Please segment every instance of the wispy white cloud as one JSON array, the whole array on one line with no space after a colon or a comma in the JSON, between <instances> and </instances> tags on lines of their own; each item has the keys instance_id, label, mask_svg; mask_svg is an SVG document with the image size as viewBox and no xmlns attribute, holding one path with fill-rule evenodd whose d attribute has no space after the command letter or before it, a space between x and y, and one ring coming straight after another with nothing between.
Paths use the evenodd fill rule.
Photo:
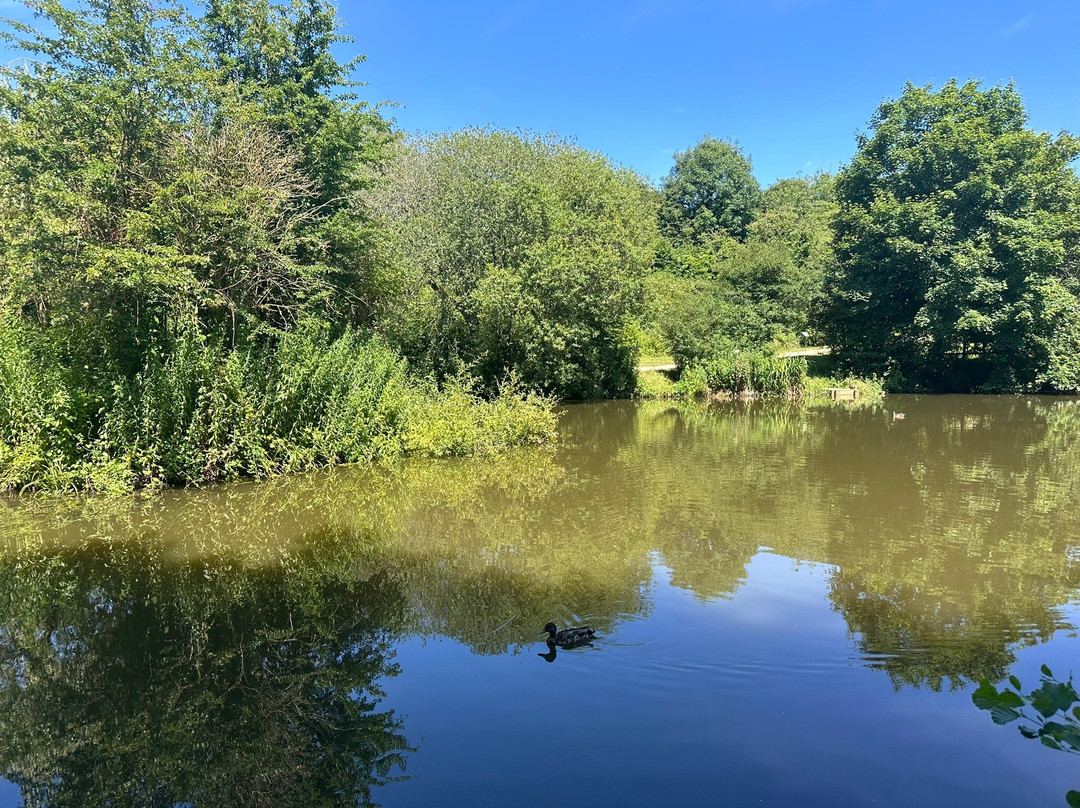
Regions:
<instances>
[{"instance_id":1,"label":"wispy white cloud","mask_svg":"<svg viewBox=\"0 0 1080 808\"><path fill-rule=\"evenodd\" d=\"M999 35L1003 38L1012 38L1030 27L1035 19L1034 15L1028 14L1009 25L999 31Z\"/></svg>"},{"instance_id":2,"label":"wispy white cloud","mask_svg":"<svg viewBox=\"0 0 1080 808\"><path fill-rule=\"evenodd\" d=\"M484 29L485 37L494 37L499 35L516 24L532 10L536 7L537 3L522 2L508 5L503 13L491 21Z\"/></svg>"},{"instance_id":3,"label":"wispy white cloud","mask_svg":"<svg viewBox=\"0 0 1080 808\"><path fill-rule=\"evenodd\" d=\"M624 31L632 28L639 23L668 16L685 8L691 4L691 0L644 0L635 5L628 16L624 21L622 27Z\"/></svg>"}]
</instances>

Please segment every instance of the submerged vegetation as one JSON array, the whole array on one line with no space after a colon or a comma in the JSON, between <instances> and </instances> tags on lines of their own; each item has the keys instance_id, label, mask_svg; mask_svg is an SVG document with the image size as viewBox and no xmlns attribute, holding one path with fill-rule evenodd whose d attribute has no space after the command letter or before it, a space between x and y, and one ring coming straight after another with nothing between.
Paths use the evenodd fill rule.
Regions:
<instances>
[{"instance_id":1,"label":"submerged vegetation","mask_svg":"<svg viewBox=\"0 0 1080 808\"><path fill-rule=\"evenodd\" d=\"M8 21L2 37L33 61L0 71L0 488L121 490L257 476L409 453L447 456L542 442L552 435L555 400L632 396L812 396L825 389L801 362L776 353L821 336L834 348L834 374L877 394L877 378L888 390L1069 392L1080 389L1080 182L1069 163L1080 153L1080 139L1030 132L1016 88L949 83L939 90L909 86L877 111L853 161L837 174L784 179L762 190L741 147L709 136L679 155L659 187L562 138L481 128L407 139L357 94L353 63L336 59L340 21L328 0L289 4L215 0L191 8L173 1L28 0L42 27ZM680 380L634 372L640 353L672 355Z\"/></svg>"}]
</instances>

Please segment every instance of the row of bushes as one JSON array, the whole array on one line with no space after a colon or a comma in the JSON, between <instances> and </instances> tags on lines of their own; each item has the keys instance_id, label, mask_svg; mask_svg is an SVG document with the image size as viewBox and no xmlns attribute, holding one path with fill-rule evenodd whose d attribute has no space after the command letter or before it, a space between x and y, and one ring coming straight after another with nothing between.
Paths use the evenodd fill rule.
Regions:
<instances>
[{"instance_id":1,"label":"row of bushes","mask_svg":"<svg viewBox=\"0 0 1080 808\"><path fill-rule=\"evenodd\" d=\"M467 381L451 381L440 386L409 375L405 361L381 340L350 332L333 339L320 325L297 329L260 347L258 340L242 350L228 349L189 330L163 361L154 361L132 379L87 367L71 368L30 330L0 322L0 489L127 491L135 488L215 482L409 454L442 456L492 452L507 446L544 442L554 434L555 418L551 400L519 391L511 381L486 399L473 394Z\"/></svg>"}]
</instances>

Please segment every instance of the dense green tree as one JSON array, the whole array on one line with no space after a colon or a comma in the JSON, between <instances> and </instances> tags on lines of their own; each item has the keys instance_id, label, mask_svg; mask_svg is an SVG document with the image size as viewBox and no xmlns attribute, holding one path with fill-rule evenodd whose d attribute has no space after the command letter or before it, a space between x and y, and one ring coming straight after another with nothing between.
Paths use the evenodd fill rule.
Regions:
<instances>
[{"instance_id":1,"label":"dense green tree","mask_svg":"<svg viewBox=\"0 0 1080 808\"><path fill-rule=\"evenodd\" d=\"M0 279L10 310L34 315L41 326L60 329L54 341L82 351L85 365L105 358L110 365L139 369L149 349L165 349L176 322L196 316L204 329L237 342L237 331L267 323L281 328L311 314L338 319L344 308L354 321L371 306L372 280L364 246L371 238L355 197L387 137L385 123L362 103L344 95L350 66L340 64L331 53L337 22L329 4L211 3L205 18L197 21L172 2L90 0L71 10L55 0L31 0L30 7L57 32L52 36L14 22L6 37L41 62L37 70L15 73L1 95L0 186Z\"/></svg>"},{"instance_id":2,"label":"dense green tree","mask_svg":"<svg viewBox=\"0 0 1080 808\"><path fill-rule=\"evenodd\" d=\"M401 293L382 325L416 362L441 378L471 370L489 387L513 372L527 384L568 398L626 395L634 388L634 343L627 333L640 304L642 279L653 258L656 229L652 195L637 175L614 167L604 158L558 139L524 136L503 131L468 130L408 144L401 149L372 200L388 227L387 259L399 276Z\"/></svg>"},{"instance_id":3,"label":"dense green tree","mask_svg":"<svg viewBox=\"0 0 1080 808\"><path fill-rule=\"evenodd\" d=\"M327 0L277 3L266 0L210 0L198 25L201 43L212 71L215 95L220 106L219 117L238 118L276 133L299 158L299 168L310 183L309 193L297 195L298 207L304 213L293 248L303 262L322 268L332 294L326 299L337 314L346 314L352 323L369 322L377 309L385 281L373 260L374 227L357 201L357 193L367 187L384 158L391 135L387 122L354 92L362 84L350 78L365 56L341 63L334 54L333 47L353 40L341 34L335 7Z\"/></svg>"},{"instance_id":4,"label":"dense green tree","mask_svg":"<svg viewBox=\"0 0 1080 808\"><path fill-rule=\"evenodd\" d=\"M751 164L736 144L706 136L692 148L676 154L673 168L663 182L660 222L663 233L673 240L699 241L709 236L723 233L742 240L761 203L761 189L751 170Z\"/></svg>"},{"instance_id":5,"label":"dense green tree","mask_svg":"<svg viewBox=\"0 0 1080 808\"><path fill-rule=\"evenodd\" d=\"M750 228L748 242L752 244L768 244L786 254L794 267L790 295L792 300L789 327L796 331L815 328L824 298L824 283L835 262L835 255L832 222L836 209L834 180L829 174L819 174L808 178L800 177L779 180L765 191L761 210Z\"/></svg>"},{"instance_id":6,"label":"dense green tree","mask_svg":"<svg viewBox=\"0 0 1080 808\"><path fill-rule=\"evenodd\" d=\"M744 242L721 232L692 242L669 243L659 255L657 275L650 284L654 315L667 337L673 354L681 365L732 348L759 350L771 343L789 341L792 334L809 329L821 304L824 278L833 256L831 220L835 207L830 177L820 176L809 179L799 178L779 181L765 192L757 219L750 224Z\"/></svg>"},{"instance_id":7,"label":"dense green tree","mask_svg":"<svg viewBox=\"0 0 1080 808\"><path fill-rule=\"evenodd\" d=\"M370 333L388 288L375 260L374 229L360 199L389 142L388 123L351 93L350 70L333 53L339 23L328 1L213 0L199 19L173 0L87 0L69 9L58 0L28 0L40 25L9 22L0 36L35 59L33 70L0 70L0 487L123 488L209 481L293 470L405 451L446 454L528 441L499 402L479 402L460 384L441 391L410 376L402 357ZM482 412L484 424L453 420Z\"/></svg>"},{"instance_id":8,"label":"dense green tree","mask_svg":"<svg viewBox=\"0 0 1080 808\"><path fill-rule=\"evenodd\" d=\"M830 283L829 340L848 364L861 371L890 375L894 388L946 390L1077 390L1080 384L1080 182L1069 164L1080 152L1080 140L1066 133L1056 137L1029 130L1021 97L1012 85L981 89L977 83L949 82L939 89L908 85L899 98L882 104L871 120L871 134L859 138L859 152L837 178L836 242L839 265Z\"/></svg>"}]
</instances>

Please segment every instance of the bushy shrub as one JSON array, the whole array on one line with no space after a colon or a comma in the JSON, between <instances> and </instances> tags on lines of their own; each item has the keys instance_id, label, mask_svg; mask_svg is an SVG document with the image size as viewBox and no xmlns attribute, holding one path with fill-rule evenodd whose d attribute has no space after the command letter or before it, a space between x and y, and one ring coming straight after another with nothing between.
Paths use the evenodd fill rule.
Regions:
<instances>
[{"instance_id":1,"label":"bushy shrub","mask_svg":"<svg viewBox=\"0 0 1080 808\"><path fill-rule=\"evenodd\" d=\"M834 388L855 388L858 392L858 401L863 403L878 402L884 397L885 393L882 381L875 377L864 378L849 375L845 377L809 377L804 388L804 396L809 399L822 398L828 397L828 390Z\"/></svg>"},{"instance_id":2,"label":"bushy shrub","mask_svg":"<svg viewBox=\"0 0 1080 808\"><path fill-rule=\"evenodd\" d=\"M638 176L566 141L508 132L472 129L409 143L390 161L383 182L367 198L386 226L382 252L397 292L379 326L417 367L433 373L440 382L468 372L490 391L509 373L516 373L525 385L565 398L595 398L626 395L633 391L635 354L639 341L633 327L641 305L642 278L653 260L656 232L654 195Z\"/></svg>"},{"instance_id":3,"label":"bushy shrub","mask_svg":"<svg viewBox=\"0 0 1080 808\"><path fill-rule=\"evenodd\" d=\"M311 325L239 350L227 349L191 330L182 335L170 356L153 361L133 379L100 374L95 385L87 384L87 373L73 373L34 339L35 331L3 321L0 338L0 488L115 491L262 476L411 453L438 456L484 453L514 445L545 442L555 433L552 403L507 383L491 399L482 399L461 382L439 389L432 382L411 378L405 361L381 340L349 332L333 340L322 326Z\"/></svg>"},{"instance_id":4,"label":"bushy shrub","mask_svg":"<svg viewBox=\"0 0 1080 808\"><path fill-rule=\"evenodd\" d=\"M693 365L684 369L677 380L673 380L665 371L646 371L639 373L636 396L645 399L677 399L703 397L709 392L705 373L699 365Z\"/></svg>"}]
</instances>

